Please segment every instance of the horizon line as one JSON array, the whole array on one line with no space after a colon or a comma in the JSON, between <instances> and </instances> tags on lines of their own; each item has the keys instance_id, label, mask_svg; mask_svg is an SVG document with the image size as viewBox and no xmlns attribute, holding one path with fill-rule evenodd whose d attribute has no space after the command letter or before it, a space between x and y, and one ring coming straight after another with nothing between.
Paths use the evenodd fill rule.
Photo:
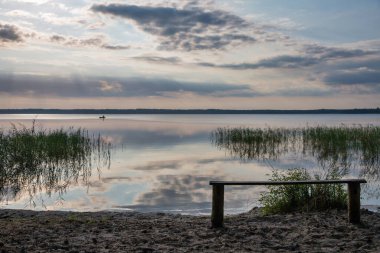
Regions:
<instances>
[{"instance_id":1,"label":"horizon line","mask_svg":"<svg viewBox=\"0 0 380 253\"><path fill-rule=\"evenodd\" d=\"M14 113L19 114L71 114L75 113L84 114L152 114L226 114L302 114L306 113L323 114L380 114L380 107L375 108L357 108L335 109L328 109L324 108L316 109L217 109L213 108L205 109L162 109L146 108L124 109L91 109L85 108L81 109L75 108L77 109L39 108L28 108L0 109L0 114L10 114Z\"/></svg>"}]
</instances>

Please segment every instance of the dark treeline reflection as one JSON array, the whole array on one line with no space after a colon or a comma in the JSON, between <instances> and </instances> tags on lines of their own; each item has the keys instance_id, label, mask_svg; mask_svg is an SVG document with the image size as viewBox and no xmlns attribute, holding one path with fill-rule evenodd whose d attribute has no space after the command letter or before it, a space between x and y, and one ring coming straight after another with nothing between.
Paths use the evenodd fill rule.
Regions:
<instances>
[{"instance_id":1,"label":"dark treeline reflection","mask_svg":"<svg viewBox=\"0 0 380 253\"><path fill-rule=\"evenodd\" d=\"M266 128L262 129L242 128L219 128L212 132L211 137L213 143L219 148L225 150L233 156L238 157L243 160L260 160L267 159L276 160L287 154L294 154L315 157L319 165L323 168L332 169L342 175L347 174L352 167L356 166L360 167L360 174L359 176L378 181L380 178L379 168L380 162L380 127L376 126L347 126L343 125L336 127L327 127L323 126L300 128Z\"/></svg>"},{"instance_id":2,"label":"dark treeline reflection","mask_svg":"<svg viewBox=\"0 0 380 253\"><path fill-rule=\"evenodd\" d=\"M9 131L5 132L0 129L0 202L6 202L10 200L16 200L27 194L31 205L36 205L36 196L40 193L45 192L49 197L53 193L57 193L60 198L69 186L81 182L88 183L93 167L99 168L110 165L110 144L103 140L101 136L91 136L86 130L77 128L46 130L41 128L37 130L34 124L31 128L13 126ZM42 205L44 200L40 198Z\"/></svg>"}]
</instances>

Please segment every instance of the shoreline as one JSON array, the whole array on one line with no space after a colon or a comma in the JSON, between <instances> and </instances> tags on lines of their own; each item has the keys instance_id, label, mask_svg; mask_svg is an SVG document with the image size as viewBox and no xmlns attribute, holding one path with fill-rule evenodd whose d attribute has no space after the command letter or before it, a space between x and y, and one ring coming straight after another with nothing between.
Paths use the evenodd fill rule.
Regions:
<instances>
[{"instance_id":1,"label":"shoreline","mask_svg":"<svg viewBox=\"0 0 380 253\"><path fill-rule=\"evenodd\" d=\"M225 220L225 227L220 229L211 228L210 216L196 216L161 213L147 213L108 211L92 212L50 211L40 211L5 209L0 209L0 252L122 252L256 252L380 252L380 214L363 209L361 211L362 224L354 225L347 223L347 210L331 210L320 212L282 214L263 216L257 207L248 212L236 215L226 215Z\"/></svg>"},{"instance_id":2,"label":"shoreline","mask_svg":"<svg viewBox=\"0 0 380 253\"><path fill-rule=\"evenodd\" d=\"M173 114L171 115L182 114L208 115L212 114L216 115L235 114L247 114L258 115L269 114L273 115L316 114L380 114L380 107L375 108L357 108L335 109L324 108L306 109L218 109L214 108L202 109L157 109L149 108L141 109L143 108L129 109L62 109L52 108L46 109L42 108L4 109L0 109L0 114L80 114L101 115L108 114L112 115L123 114Z\"/></svg>"}]
</instances>

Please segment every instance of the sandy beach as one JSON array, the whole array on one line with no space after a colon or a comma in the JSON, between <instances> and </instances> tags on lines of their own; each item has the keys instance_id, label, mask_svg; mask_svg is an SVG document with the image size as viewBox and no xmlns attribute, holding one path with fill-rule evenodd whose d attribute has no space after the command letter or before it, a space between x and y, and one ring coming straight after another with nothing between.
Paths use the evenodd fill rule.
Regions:
<instances>
[{"instance_id":1,"label":"sandy beach","mask_svg":"<svg viewBox=\"0 0 380 253\"><path fill-rule=\"evenodd\" d=\"M158 213L102 212L89 212L85 213L48 211L40 212L21 210L0 209L0 252L175 252L380 252L380 214L362 210L361 225L352 225L347 222L347 212L334 210L323 212L297 213L281 215L263 216L257 208L243 214L227 216L225 220L225 227L220 229L211 229L209 216L188 216Z\"/></svg>"}]
</instances>

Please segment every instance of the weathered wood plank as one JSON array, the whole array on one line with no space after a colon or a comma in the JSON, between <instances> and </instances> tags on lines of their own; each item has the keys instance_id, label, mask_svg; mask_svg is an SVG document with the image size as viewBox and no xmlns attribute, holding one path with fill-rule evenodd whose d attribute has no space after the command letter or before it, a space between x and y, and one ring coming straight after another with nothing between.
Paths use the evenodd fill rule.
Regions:
<instances>
[{"instance_id":1,"label":"weathered wood plank","mask_svg":"<svg viewBox=\"0 0 380 253\"><path fill-rule=\"evenodd\" d=\"M210 181L209 184L212 185L288 185L307 184L329 184L360 183L366 183L367 181L363 179L346 179L344 180L319 180L297 181Z\"/></svg>"}]
</instances>

